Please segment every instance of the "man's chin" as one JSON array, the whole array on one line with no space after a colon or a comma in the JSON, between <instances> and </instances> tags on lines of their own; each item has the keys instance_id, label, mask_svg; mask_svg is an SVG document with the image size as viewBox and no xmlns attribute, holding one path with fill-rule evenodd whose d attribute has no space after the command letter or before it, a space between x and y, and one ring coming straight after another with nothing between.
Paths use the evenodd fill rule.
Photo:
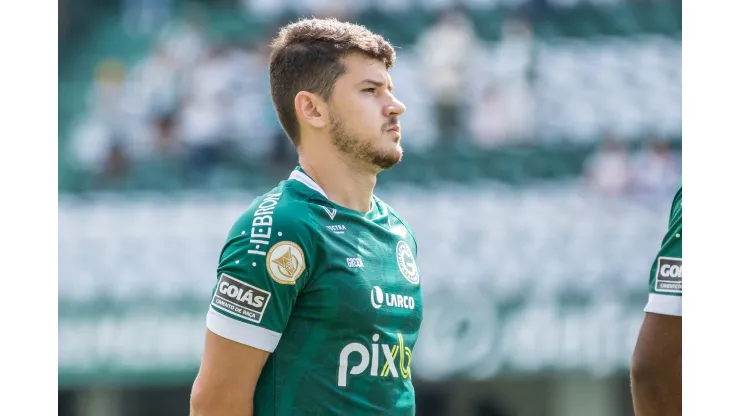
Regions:
<instances>
[{"instance_id":1,"label":"man's chin","mask_svg":"<svg viewBox=\"0 0 740 416\"><path fill-rule=\"evenodd\" d=\"M401 161L403 156L403 149L399 146L395 150L379 156L373 159L373 164L377 167L382 170L390 169Z\"/></svg>"}]
</instances>

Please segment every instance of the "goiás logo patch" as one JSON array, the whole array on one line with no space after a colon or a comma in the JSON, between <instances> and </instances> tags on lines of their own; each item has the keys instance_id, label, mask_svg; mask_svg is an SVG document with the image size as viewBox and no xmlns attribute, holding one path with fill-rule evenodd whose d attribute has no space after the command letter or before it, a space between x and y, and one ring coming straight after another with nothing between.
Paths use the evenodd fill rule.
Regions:
<instances>
[{"instance_id":1,"label":"goi\u00e1s logo patch","mask_svg":"<svg viewBox=\"0 0 740 416\"><path fill-rule=\"evenodd\" d=\"M655 291L657 292L682 293L682 258L660 257L658 258L655 283Z\"/></svg>"},{"instance_id":2,"label":"goi\u00e1s logo patch","mask_svg":"<svg viewBox=\"0 0 740 416\"><path fill-rule=\"evenodd\" d=\"M218 282L212 299L211 306L228 314L257 323L261 322L265 310L271 295L271 293L236 279L224 273L222 273Z\"/></svg>"}]
</instances>

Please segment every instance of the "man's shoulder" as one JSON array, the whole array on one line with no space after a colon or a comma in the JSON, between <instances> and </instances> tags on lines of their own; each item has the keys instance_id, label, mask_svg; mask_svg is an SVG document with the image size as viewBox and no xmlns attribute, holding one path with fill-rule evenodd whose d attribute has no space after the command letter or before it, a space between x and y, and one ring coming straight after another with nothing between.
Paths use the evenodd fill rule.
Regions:
<instances>
[{"instance_id":1,"label":"man's shoulder","mask_svg":"<svg viewBox=\"0 0 740 416\"><path fill-rule=\"evenodd\" d=\"M396 218L401 222L406 223L405 219L400 215L398 211L389 204L376 195L373 195L373 198L376 204L379 211L380 212Z\"/></svg>"},{"instance_id":2,"label":"man's shoulder","mask_svg":"<svg viewBox=\"0 0 740 416\"><path fill-rule=\"evenodd\" d=\"M672 200L671 207L670 218L671 218L669 226L674 223L682 221L682 183L679 181L679 185L674 195L673 202Z\"/></svg>"},{"instance_id":3,"label":"man's shoulder","mask_svg":"<svg viewBox=\"0 0 740 416\"><path fill-rule=\"evenodd\" d=\"M244 212L235 222L231 231L230 235L250 233L253 228L256 234L267 234L278 233L278 235L305 232L314 226L317 209L320 209L315 196L316 192L305 188L295 181L289 180L284 180L271 190L255 198Z\"/></svg>"},{"instance_id":4,"label":"man's shoulder","mask_svg":"<svg viewBox=\"0 0 740 416\"><path fill-rule=\"evenodd\" d=\"M390 217L394 218L404 226L408 231L415 241L415 235L411 225L399 214L400 213L387 203L375 195L373 195L376 204L378 209L381 214L386 214Z\"/></svg>"}]
</instances>

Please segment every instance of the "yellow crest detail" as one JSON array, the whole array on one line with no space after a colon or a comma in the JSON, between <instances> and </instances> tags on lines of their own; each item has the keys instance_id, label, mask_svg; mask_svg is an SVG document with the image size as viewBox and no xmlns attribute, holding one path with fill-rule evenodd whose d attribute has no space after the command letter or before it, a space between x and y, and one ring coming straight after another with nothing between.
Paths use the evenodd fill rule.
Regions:
<instances>
[{"instance_id":1,"label":"yellow crest detail","mask_svg":"<svg viewBox=\"0 0 740 416\"><path fill-rule=\"evenodd\" d=\"M267 269L271 277L277 282L283 284L295 284L295 282L305 270L305 258L302 249L295 243L288 241L277 242L267 253Z\"/></svg>"}]
</instances>

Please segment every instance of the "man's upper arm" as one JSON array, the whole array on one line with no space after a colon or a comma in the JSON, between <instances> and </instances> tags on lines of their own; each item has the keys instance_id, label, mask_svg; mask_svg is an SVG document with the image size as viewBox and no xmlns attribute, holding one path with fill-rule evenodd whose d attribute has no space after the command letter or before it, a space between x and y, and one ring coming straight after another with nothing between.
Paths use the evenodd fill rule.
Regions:
<instances>
[{"instance_id":1,"label":"man's upper arm","mask_svg":"<svg viewBox=\"0 0 740 416\"><path fill-rule=\"evenodd\" d=\"M682 351L682 320L680 316L673 316L664 314L646 313L638 337L633 357L632 370L638 376L646 374L652 376L660 372L668 374L673 371L678 371L677 377L680 381L680 375Z\"/></svg>"},{"instance_id":2,"label":"man's upper arm","mask_svg":"<svg viewBox=\"0 0 740 416\"><path fill-rule=\"evenodd\" d=\"M222 337L208 330L206 335L204 352L199 373L193 387L191 402L191 416L206 414L244 415L251 414L254 393L257 382L270 352L238 343Z\"/></svg>"},{"instance_id":3,"label":"man's upper arm","mask_svg":"<svg viewBox=\"0 0 740 416\"><path fill-rule=\"evenodd\" d=\"M217 270L217 277L206 319L207 332L204 352L199 373L193 387L192 406L195 414L201 411L211 414L241 414L251 407L255 388L263 368L269 356L276 348L290 316L299 293L309 279L310 261L309 229L306 225L305 218L285 210L264 208L276 205L280 196L266 197L261 206L242 216L233 226L222 251Z\"/></svg>"},{"instance_id":4,"label":"man's upper arm","mask_svg":"<svg viewBox=\"0 0 740 416\"><path fill-rule=\"evenodd\" d=\"M217 281L214 288L207 317L207 326L210 331L229 340L268 352L274 351L286 326L299 293L309 279L310 262L309 255L309 232L303 218L285 210L263 213L257 208L257 215L246 214L236 222L222 252L217 272Z\"/></svg>"}]
</instances>

